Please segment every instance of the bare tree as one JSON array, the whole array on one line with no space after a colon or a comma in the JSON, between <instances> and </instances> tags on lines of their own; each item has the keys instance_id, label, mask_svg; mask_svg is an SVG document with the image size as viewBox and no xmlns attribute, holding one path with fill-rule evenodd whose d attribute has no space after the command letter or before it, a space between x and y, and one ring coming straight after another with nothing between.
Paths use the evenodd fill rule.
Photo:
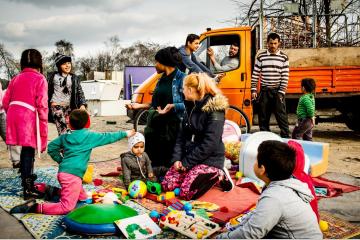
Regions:
<instances>
[{"instance_id":1,"label":"bare tree","mask_svg":"<svg viewBox=\"0 0 360 240\"><path fill-rule=\"evenodd\" d=\"M55 42L56 50L57 52L73 57L74 55L73 51L74 53L73 45L72 43L64 39Z\"/></svg>"},{"instance_id":2,"label":"bare tree","mask_svg":"<svg viewBox=\"0 0 360 240\"><path fill-rule=\"evenodd\" d=\"M259 20L260 2L263 2L263 28L265 32L270 31L276 31L289 41L285 47L293 48L294 47L307 47L312 46L315 40L317 46L360 46L360 0L342 0L338 1L322 0L252 0L251 2L243 0L231 0L239 8L239 16L226 21L236 25L249 25L253 27L259 27ZM285 5L297 4L298 8L294 13L284 11ZM342 7L335 7L340 4Z\"/></svg>"},{"instance_id":3,"label":"bare tree","mask_svg":"<svg viewBox=\"0 0 360 240\"><path fill-rule=\"evenodd\" d=\"M10 52L6 50L4 44L0 43L0 68L1 74L6 76L8 81L9 81L20 71L20 67L16 60L15 60L13 56Z\"/></svg>"}]
</instances>

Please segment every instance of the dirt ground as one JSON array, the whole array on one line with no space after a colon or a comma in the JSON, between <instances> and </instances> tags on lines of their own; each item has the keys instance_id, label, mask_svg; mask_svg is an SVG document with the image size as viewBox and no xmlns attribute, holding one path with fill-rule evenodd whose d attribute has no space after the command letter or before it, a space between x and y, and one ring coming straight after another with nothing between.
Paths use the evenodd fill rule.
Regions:
<instances>
[{"instance_id":1,"label":"dirt ground","mask_svg":"<svg viewBox=\"0 0 360 240\"><path fill-rule=\"evenodd\" d=\"M314 130L314 141L325 142L330 144L329 163L328 172L332 172L346 174L360 179L360 135L348 129L344 124L338 123L319 123ZM123 116L117 116L115 117L92 117L92 122L91 129L95 131L108 131L127 130L132 128L132 123L126 123L129 117ZM119 142L92 150L91 161L102 161L117 158L119 158L120 153L127 150L127 143L125 139ZM0 168L9 167L11 166L10 161L8 159L8 152L4 143L0 139ZM35 166L42 166L57 165L46 153L42 153L42 159L37 161ZM57 136L56 128L54 124L49 124L49 142ZM253 132L258 130L257 126L252 127L252 132ZM116 121L116 124L108 124L107 121L111 122ZM274 125L273 128L276 133L278 130Z\"/></svg>"}]
</instances>

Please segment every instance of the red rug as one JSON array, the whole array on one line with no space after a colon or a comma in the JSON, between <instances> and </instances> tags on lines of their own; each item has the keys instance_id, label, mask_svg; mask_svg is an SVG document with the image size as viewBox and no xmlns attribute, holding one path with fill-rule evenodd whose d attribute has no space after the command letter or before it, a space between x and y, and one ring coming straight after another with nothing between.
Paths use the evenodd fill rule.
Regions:
<instances>
[{"instance_id":1,"label":"red rug","mask_svg":"<svg viewBox=\"0 0 360 240\"><path fill-rule=\"evenodd\" d=\"M360 190L360 187L339 182L330 180L322 177L314 177L316 178L312 178L314 187L322 187L327 189L327 195L325 196L317 196L320 198L329 198L338 196L342 194L343 193L347 193L355 191Z\"/></svg>"},{"instance_id":2,"label":"red rug","mask_svg":"<svg viewBox=\"0 0 360 240\"><path fill-rule=\"evenodd\" d=\"M215 220L220 223L225 223L231 218L236 216L240 214L251 207L257 202L259 195L255 193L251 190L247 188L243 188L235 186L233 190L229 192L223 192L220 188L214 187L211 189L204 195L196 200L200 201L211 202L217 204L221 208L226 207L228 211L219 211L213 213L215 214L211 217Z\"/></svg>"}]
</instances>

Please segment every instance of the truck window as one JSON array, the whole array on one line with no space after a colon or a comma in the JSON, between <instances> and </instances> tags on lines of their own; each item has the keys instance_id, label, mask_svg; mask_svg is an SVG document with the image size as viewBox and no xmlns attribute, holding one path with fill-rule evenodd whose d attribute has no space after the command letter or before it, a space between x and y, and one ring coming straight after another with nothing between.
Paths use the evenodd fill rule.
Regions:
<instances>
[{"instance_id":1,"label":"truck window","mask_svg":"<svg viewBox=\"0 0 360 240\"><path fill-rule=\"evenodd\" d=\"M240 63L240 37L237 35L221 35L219 36L211 36L206 38L201 41L199 48L195 54L199 62L201 62L211 69L212 72L216 74L217 73L230 71L238 68ZM207 53L208 47L212 49L214 53L215 63L210 60ZM237 53L235 56L234 53L237 49ZM231 48L232 53L229 52Z\"/></svg>"}]
</instances>

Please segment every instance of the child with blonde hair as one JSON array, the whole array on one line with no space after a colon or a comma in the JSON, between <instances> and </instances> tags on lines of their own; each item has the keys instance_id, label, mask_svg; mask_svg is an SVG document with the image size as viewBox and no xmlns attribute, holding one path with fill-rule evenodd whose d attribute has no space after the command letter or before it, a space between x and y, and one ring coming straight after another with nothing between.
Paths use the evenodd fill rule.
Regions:
<instances>
[{"instance_id":1,"label":"child with blonde hair","mask_svg":"<svg viewBox=\"0 0 360 240\"><path fill-rule=\"evenodd\" d=\"M166 174L162 183L162 186L165 191L171 191L176 188L180 188L180 197L188 200L198 198L206 192L216 183L221 179L220 184L224 191L230 191L234 186L228 173L224 166L224 145L222 141L222 136L225 117L225 111L228 106L228 100L221 93L212 79L204 73L196 73L186 76L183 83L183 91L185 98L185 113L180 130L178 134L172 158L172 166Z\"/></svg>"}]
</instances>

